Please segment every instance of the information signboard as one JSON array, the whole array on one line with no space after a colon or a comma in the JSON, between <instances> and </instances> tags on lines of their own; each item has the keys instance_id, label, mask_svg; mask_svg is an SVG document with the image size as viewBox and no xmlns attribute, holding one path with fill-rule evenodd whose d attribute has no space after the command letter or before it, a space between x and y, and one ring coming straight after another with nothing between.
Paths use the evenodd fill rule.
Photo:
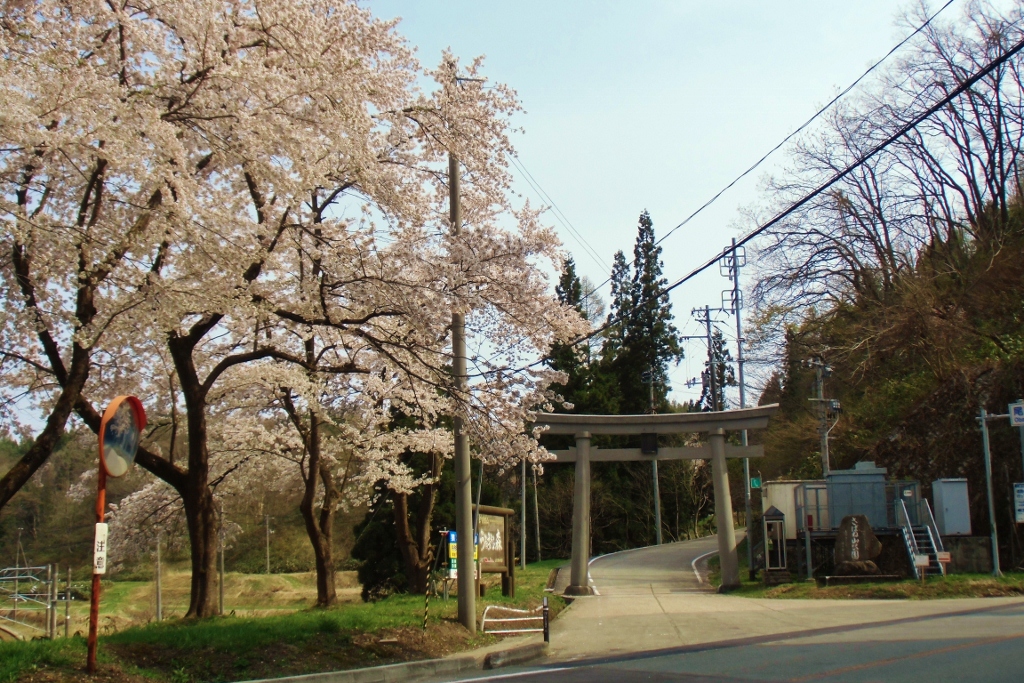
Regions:
<instances>
[{"instance_id":1,"label":"information signboard","mask_svg":"<svg viewBox=\"0 0 1024 683\"><path fill-rule=\"evenodd\" d=\"M1011 424L1013 426L1020 427L1024 427L1024 402L1019 402L1009 405L1009 412Z\"/></svg>"},{"instance_id":2,"label":"information signboard","mask_svg":"<svg viewBox=\"0 0 1024 683\"><path fill-rule=\"evenodd\" d=\"M505 570L506 560L506 516L480 513L478 523L479 555L483 571L490 571Z\"/></svg>"},{"instance_id":3,"label":"information signboard","mask_svg":"<svg viewBox=\"0 0 1024 683\"><path fill-rule=\"evenodd\" d=\"M457 579L458 573L457 531L449 531L447 536L448 550L448 578L453 579ZM476 538L476 543L474 549L474 560L478 560L479 556L479 534Z\"/></svg>"},{"instance_id":4,"label":"information signboard","mask_svg":"<svg viewBox=\"0 0 1024 683\"><path fill-rule=\"evenodd\" d=\"M1016 523L1020 524L1024 523L1024 483L1014 483L1014 497L1015 519Z\"/></svg>"}]
</instances>

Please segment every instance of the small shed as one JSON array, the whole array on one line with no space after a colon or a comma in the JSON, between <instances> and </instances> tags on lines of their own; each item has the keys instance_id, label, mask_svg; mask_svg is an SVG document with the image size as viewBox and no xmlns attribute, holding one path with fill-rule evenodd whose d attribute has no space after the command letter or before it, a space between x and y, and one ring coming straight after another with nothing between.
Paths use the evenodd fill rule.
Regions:
<instances>
[{"instance_id":1,"label":"small shed","mask_svg":"<svg viewBox=\"0 0 1024 683\"><path fill-rule=\"evenodd\" d=\"M775 508L789 520L797 520L796 501L795 490L805 482L784 479L783 481L767 481L762 483L762 498L764 509ZM797 524L786 524L786 539L797 539Z\"/></svg>"},{"instance_id":2,"label":"small shed","mask_svg":"<svg viewBox=\"0 0 1024 683\"><path fill-rule=\"evenodd\" d=\"M852 470L834 470L827 476L829 519L840 520L849 515L866 515L873 528L887 527L888 523L886 488L886 468L875 467L875 462L858 462Z\"/></svg>"}]
</instances>

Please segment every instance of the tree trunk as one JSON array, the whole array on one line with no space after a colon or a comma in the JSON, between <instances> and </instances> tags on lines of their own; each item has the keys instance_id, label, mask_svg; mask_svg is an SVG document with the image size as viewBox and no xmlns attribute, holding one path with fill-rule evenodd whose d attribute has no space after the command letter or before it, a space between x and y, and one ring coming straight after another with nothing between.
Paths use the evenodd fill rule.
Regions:
<instances>
[{"instance_id":1,"label":"tree trunk","mask_svg":"<svg viewBox=\"0 0 1024 683\"><path fill-rule=\"evenodd\" d=\"M189 535L191 558L191 579L190 602L186 617L209 617L217 614L217 606L215 586L216 569L217 527L213 497L208 487L204 485L197 491L190 476L188 492L183 499Z\"/></svg>"},{"instance_id":2,"label":"tree trunk","mask_svg":"<svg viewBox=\"0 0 1024 683\"><path fill-rule=\"evenodd\" d=\"M314 545L317 575L318 606L329 606L337 603L335 563L333 557L333 526L335 510L335 503L338 495L332 475L329 469L321 464L321 478L324 484L325 494L319 517L319 534L320 542Z\"/></svg>"},{"instance_id":3,"label":"tree trunk","mask_svg":"<svg viewBox=\"0 0 1024 683\"><path fill-rule=\"evenodd\" d=\"M168 339L168 348L174 362L186 408L186 418L188 426L188 472L182 497L189 531L192 569L190 603L186 617L208 617L217 614L215 586L217 538L217 525L212 492L209 485L208 427L206 413L207 388L199 381L192 354L198 342L215 323L212 318L192 328L189 335L183 337L173 333Z\"/></svg>"},{"instance_id":4,"label":"tree trunk","mask_svg":"<svg viewBox=\"0 0 1024 683\"><path fill-rule=\"evenodd\" d=\"M334 505L337 495L331 473L323 464L321 456L320 422L315 413L309 412L309 431L304 435L309 459L306 470L303 474L304 484L304 494L299 506L315 556L317 595L317 607L325 607L335 604L337 600L333 554L333 527ZM315 508L315 503L318 484L321 480L324 485L324 499L318 517Z\"/></svg>"},{"instance_id":5,"label":"tree trunk","mask_svg":"<svg viewBox=\"0 0 1024 683\"><path fill-rule=\"evenodd\" d=\"M436 502L436 484L425 484L415 522L415 534L410 523L408 494L395 492L393 498L393 510L397 533L397 543L404 560L409 591L413 593L426 593L431 567L436 555L430 543L433 510ZM437 479L440 465L440 458L434 454L432 458L432 479Z\"/></svg>"},{"instance_id":6,"label":"tree trunk","mask_svg":"<svg viewBox=\"0 0 1024 683\"><path fill-rule=\"evenodd\" d=\"M424 593L426 589L429 568L429 564L421 554L421 550L410 529L408 501L408 494L395 492L393 496L393 511L397 534L397 543L405 564L408 589L411 593Z\"/></svg>"}]
</instances>

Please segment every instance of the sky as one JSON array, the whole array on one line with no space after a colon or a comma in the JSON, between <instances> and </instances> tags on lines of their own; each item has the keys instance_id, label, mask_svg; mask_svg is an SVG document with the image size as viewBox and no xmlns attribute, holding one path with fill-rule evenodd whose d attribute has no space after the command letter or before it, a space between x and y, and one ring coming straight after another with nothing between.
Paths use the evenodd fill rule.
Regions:
<instances>
[{"instance_id":1,"label":"sky","mask_svg":"<svg viewBox=\"0 0 1024 683\"><path fill-rule=\"evenodd\" d=\"M514 122L525 130L513 139L521 163L551 200L543 199L517 168L515 189L534 204L555 205L597 255L590 257L569 229L548 214L581 273L598 284L608 278L614 253L621 249L631 260L638 215L647 208L660 238L789 134L911 32L895 21L908 4L891 0L754 2L745 0L695 1L688 0L564 1L369 0L365 3L378 18L402 18L397 30L416 46L423 65L436 66L445 47L465 62L485 54L485 76L516 89L526 112ZM670 283L726 247L745 227L739 210L758 202L763 173L780 169L785 155L779 154L663 243L665 274ZM671 294L677 326L688 336L702 333L690 310L707 305L721 306L721 291L731 286L715 267ZM700 388L687 389L685 380L699 376L707 347L699 340L686 343L687 359L670 371L674 400L698 397ZM719 313L728 339L735 341L735 322ZM944 12L944 18L958 16L966 0L959 0Z\"/></svg>"}]
</instances>

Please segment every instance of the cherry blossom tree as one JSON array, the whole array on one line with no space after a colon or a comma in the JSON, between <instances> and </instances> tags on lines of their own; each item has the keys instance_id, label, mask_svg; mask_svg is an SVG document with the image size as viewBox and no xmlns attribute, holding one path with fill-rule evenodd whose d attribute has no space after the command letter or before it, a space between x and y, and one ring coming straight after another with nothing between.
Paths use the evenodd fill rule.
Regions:
<instances>
[{"instance_id":1,"label":"cherry blossom tree","mask_svg":"<svg viewBox=\"0 0 1024 683\"><path fill-rule=\"evenodd\" d=\"M3 4L0 79L8 106L0 119L5 314L0 329L8 409L26 394L49 419L24 460L0 482L0 506L44 462L73 410L94 431L100 426L97 406L119 391L159 397L158 423L170 431L171 445L165 458L152 439L141 446L137 462L175 489L186 517L192 561L190 616L214 612L215 481L245 468L217 462L211 445L229 441L231 428L211 422L211 415L250 426L283 408L309 457L302 505L314 546L329 532L331 518L310 524L315 499L329 512L338 502L322 467L313 462L330 382L341 381L376 410L400 410L425 428L402 435L411 440L437 437L432 428L444 415L463 415L480 457L504 467L524 457L540 461L546 454L523 429L533 408L553 399L545 387L556 375L546 370L509 370L586 328L576 312L554 303L541 261L561 262L557 239L529 206L513 207L505 159L511 149L508 119L519 107L510 88L481 84L479 59L464 69L447 53L436 70L422 71L393 25L344 0L195 0L157 5L42 1ZM466 391L455 391L449 376L451 309L466 311L477 346L474 380ZM364 469L383 475L397 490L430 481L403 469L397 457L408 448L397 442L363 447ZM447 155L451 152L463 162L465 230L453 236L446 221ZM273 376L275 391L263 407L245 404L240 390ZM280 446L249 442L247 460ZM435 89L423 93L416 85L422 77L434 78ZM185 458L176 461L177 441L184 441Z\"/></svg>"}]
</instances>

